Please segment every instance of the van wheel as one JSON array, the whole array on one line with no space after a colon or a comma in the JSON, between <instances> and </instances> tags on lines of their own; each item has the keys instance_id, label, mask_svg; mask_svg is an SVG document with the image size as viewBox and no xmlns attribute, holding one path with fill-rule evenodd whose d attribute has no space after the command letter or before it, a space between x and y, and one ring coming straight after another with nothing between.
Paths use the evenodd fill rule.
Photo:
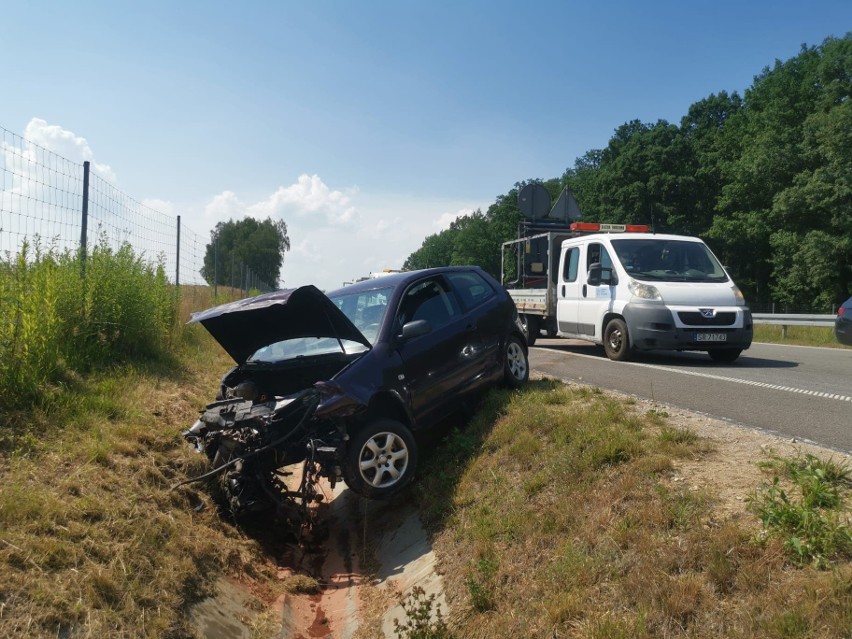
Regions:
<instances>
[{"instance_id":1,"label":"van wheel","mask_svg":"<svg viewBox=\"0 0 852 639\"><path fill-rule=\"evenodd\" d=\"M535 343L540 333L540 325L538 316L525 314L521 314L520 317L521 322L527 341L528 346L533 346Z\"/></svg>"},{"instance_id":2,"label":"van wheel","mask_svg":"<svg viewBox=\"0 0 852 639\"><path fill-rule=\"evenodd\" d=\"M729 363L734 361L738 358L742 351L741 349L713 349L708 351L708 354L713 361L718 362L724 362Z\"/></svg>"},{"instance_id":3,"label":"van wheel","mask_svg":"<svg viewBox=\"0 0 852 639\"><path fill-rule=\"evenodd\" d=\"M417 463L417 446L411 431L402 423L389 419L382 419L369 424L354 435L349 442L343 470L346 483L349 488L363 497L374 499L386 499L397 493L409 483L413 477Z\"/></svg>"},{"instance_id":4,"label":"van wheel","mask_svg":"<svg viewBox=\"0 0 852 639\"><path fill-rule=\"evenodd\" d=\"M604 330L603 343L607 357L616 361L625 361L631 358L632 352L630 341L626 324L623 320L617 318L611 320L606 326Z\"/></svg>"}]
</instances>

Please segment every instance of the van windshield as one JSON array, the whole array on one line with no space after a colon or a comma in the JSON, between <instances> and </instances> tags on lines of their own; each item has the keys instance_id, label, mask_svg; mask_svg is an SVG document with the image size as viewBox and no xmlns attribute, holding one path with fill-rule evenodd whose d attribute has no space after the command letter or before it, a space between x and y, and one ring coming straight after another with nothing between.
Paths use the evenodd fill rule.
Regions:
<instances>
[{"instance_id":1,"label":"van windshield","mask_svg":"<svg viewBox=\"0 0 852 639\"><path fill-rule=\"evenodd\" d=\"M728 278L723 268L707 247L701 242L653 238L617 239L610 240L620 262L629 275L638 280L704 282L726 282Z\"/></svg>"}]
</instances>

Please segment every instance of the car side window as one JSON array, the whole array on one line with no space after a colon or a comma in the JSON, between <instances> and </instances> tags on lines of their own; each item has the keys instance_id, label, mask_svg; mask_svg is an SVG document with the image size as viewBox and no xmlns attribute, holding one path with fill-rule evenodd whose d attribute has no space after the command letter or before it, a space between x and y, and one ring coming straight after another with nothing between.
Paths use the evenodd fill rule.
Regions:
<instances>
[{"instance_id":1,"label":"car side window","mask_svg":"<svg viewBox=\"0 0 852 639\"><path fill-rule=\"evenodd\" d=\"M447 278L458 295L465 309L471 309L494 296L495 292L485 279L477 273L468 270L467 272L454 272L445 274Z\"/></svg>"},{"instance_id":2,"label":"car side window","mask_svg":"<svg viewBox=\"0 0 852 639\"><path fill-rule=\"evenodd\" d=\"M430 278L412 285L406 292L401 303L397 321L398 328L409 322L423 319L428 321L433 330L448 324L461 315L457 302L444 283L440 278Z\"/></svg>"},{"instance_id":3,"label":"car side window","mask_svg":"<svg viewBox=\"0 0 852 639\"><path fill-rule=\"evenodd\" d=\"M577 280L579 259L580 250L579 247L573 247L566 253L563 269L563 281L568 282L573 282Z\"/></svg>"}]
</instances>

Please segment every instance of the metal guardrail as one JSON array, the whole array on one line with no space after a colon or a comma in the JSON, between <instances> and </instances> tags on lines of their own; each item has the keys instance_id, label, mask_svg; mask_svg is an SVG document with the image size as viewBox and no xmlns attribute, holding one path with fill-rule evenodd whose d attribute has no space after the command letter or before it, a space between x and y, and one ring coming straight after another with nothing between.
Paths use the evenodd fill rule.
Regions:
<instances>
[{"instance_id":1,"label":"metal guardrail","mask_svg":"<svg viewBox=\"0 0 852 639\"><path fill-rule=\"evenodd\" d=\"M781 325L782 327L791 326L809 326L832 327L835 325L836 314L790 314L768 313L753 313L752 317L755 324Z\"/></svg>"}]
</instances>

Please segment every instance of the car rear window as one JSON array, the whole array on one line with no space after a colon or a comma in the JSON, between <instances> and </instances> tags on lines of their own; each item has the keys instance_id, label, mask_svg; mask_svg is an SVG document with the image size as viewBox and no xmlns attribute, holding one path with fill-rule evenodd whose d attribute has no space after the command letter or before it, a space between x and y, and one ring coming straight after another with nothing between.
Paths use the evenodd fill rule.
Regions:
<instances>
[{"instance_id":1,"label":"car rear window","mask_svg":"<svg viewBox=\"0 0 852 639\"><path fill-rule=\"evenodd\" d=\"M446 275L462 302L463 305L467 310L474 307L494 296L495 292L485 279L475 272L451 272Z\"/></svg>"}]
</instances>

